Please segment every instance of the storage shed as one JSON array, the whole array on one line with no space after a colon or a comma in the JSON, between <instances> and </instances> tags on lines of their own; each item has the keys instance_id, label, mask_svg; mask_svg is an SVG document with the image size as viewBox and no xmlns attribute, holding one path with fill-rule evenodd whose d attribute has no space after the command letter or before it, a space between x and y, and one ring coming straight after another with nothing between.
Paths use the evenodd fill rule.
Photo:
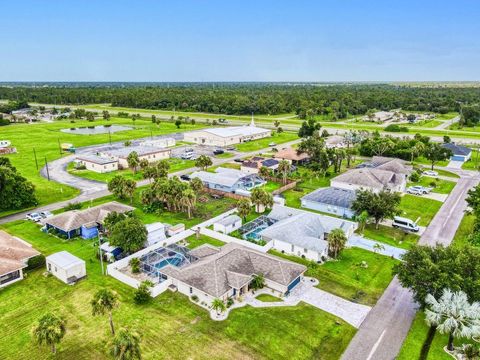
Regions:
<instances>
[{"instance_id":1,"label":"storage shed","mask_svg":"<svg viewBox=\"0 0 480 360\"><path fill-rule=\"evenodd\" d=\"M238 229L242 226L242 221L240 217L236 215L231 215L222 219L214 224L214 231L217 231L226 234L228 234Z\"/></svg>"},{"instance_id":2,"label":"storage shed","mask_svg":"<svg viewBox=\"0 0 480 360\"><path fill-rule=\"evenodd\" d=\"M77 257L66 251L60 251L62 252L55 253L47 257L46 258L46 264L48 272L55 276L59 279L67 284L74 284L79 280L86 276L86 268L85 261Z\"/></svg>"}]
</instances>

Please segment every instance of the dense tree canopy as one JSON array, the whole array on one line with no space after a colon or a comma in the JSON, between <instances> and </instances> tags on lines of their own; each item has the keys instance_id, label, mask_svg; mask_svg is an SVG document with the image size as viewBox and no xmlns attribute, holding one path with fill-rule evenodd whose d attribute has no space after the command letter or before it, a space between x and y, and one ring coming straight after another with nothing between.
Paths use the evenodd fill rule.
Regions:
<instances>
[{"instance_id":1,"label":"dense tree canopy","mask_svg":"<svg viewBox=\"0 0 480 360\"><path fill-rule=\"evenodd\" d=\"M110 103L114 106L130 107L184 111L194 111L229 114L251 114L252 112L264 114L277 114L295 112L302 118L310 118L316 115L329 115L334 119L341 119L351 115L365 114L369 109L387 110L401 108L405 110L441 112L459 111L461 105L476 104L480 96L480 89L473 87L417 87L388 84L365 85L359 84L344 85L340 84L281 84L265 83L261 84L225 83L120 84L84 84L51 84L47 87L39 86L26 86L0 87L0 98L14 100L68 105L74 104Z\"/></svg>"},{"instance_id":2,"label":"dense tree canopy","mask_svg":"<svg viewBox=\"0 0 480 360\"><path fill-rule=\"evenodd\" d=\"M8 158L4 157L0 157L0 211L6 210L19 209L35 205L38 203L34 193L34 185L29 181L18 173L15 167L12 166Z\"/></svg>"}]
</instances>

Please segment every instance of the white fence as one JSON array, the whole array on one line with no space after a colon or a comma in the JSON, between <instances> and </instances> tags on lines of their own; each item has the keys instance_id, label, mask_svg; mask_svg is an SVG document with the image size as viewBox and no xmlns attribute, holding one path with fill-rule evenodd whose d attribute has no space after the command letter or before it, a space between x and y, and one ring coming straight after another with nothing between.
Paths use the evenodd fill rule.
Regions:
<instances>
[{"instance_id":1,"label":"white fence","mask_svg":"<svg viewBox=\"0 0 480 360\"><path fill-rule=\"evenodd\" d=\"M213 238L217 239L226 243L235 243L264 253L271 249L273 245L273 241L268 242L266 245L262 246L256 244L248 241L239 239L225 234L221 233L205 228L201 228L200 233Z\"/></svg>"}]
</instances>

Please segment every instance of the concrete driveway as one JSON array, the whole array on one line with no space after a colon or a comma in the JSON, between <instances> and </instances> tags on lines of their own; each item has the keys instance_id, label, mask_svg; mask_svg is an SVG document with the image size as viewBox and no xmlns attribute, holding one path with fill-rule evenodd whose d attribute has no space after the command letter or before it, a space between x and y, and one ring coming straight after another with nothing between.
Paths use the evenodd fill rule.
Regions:
<instances>
[{"instance_id":1,"label":"concrete driveway","mask_svg":"<svg viewBox=\"0 0 480 360\"><path fill-rule=\"evenodd\" d=\"M457 169L461 169L464 163L464 162L461 161L451 160L447 166L447 168Z\"/></svg>"},{"instance_id":2,"label":"concrete driveway","mask_svg":"<svg viewBox=\"0 0 480 360\"><path fill-rule=\"evenodd\" d=\"M361 248L369 251L378 253L386 256L393 257L400 260L402 256L407 250L399 248L383 243L379 242L369 239L357 234L354 234L348 239L347 246ZM377 249L374 247L378 244L383 245L383 248Z\"/></svg>"}]
</instances>

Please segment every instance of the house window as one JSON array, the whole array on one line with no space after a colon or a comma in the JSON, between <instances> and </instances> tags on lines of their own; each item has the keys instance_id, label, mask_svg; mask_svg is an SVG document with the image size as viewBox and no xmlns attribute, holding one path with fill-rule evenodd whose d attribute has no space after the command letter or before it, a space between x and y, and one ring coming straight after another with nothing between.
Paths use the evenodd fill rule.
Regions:
<instances>
[{"instance_id":1,"label":"house window","mask_svg":"<svg viewBox=\"0 0 480 360\"><path fill-rule=\"evenodd\" d=\"M192 294L193 293L193 289L191 286L189 289L189 293Z\"/></svg>"}]
</instances>

